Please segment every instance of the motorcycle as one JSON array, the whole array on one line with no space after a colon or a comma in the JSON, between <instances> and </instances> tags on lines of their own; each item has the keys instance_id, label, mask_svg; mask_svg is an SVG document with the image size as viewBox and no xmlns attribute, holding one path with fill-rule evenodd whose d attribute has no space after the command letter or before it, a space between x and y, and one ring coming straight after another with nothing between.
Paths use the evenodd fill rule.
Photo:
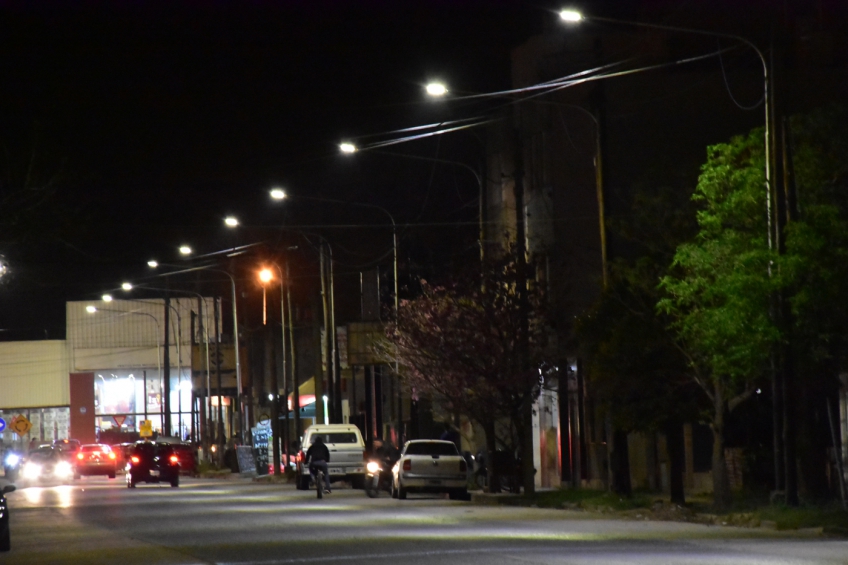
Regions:
<instances>
[{"instance_id":1,"label":"motorcycle","mask_svg":"<svg viewBox=\"0 0 848 565\"><path fill-rule=\"evenodd\" d=\"M388 460L370 459L366 465L366 472L364 482L365 493L370 498L376 498L379 494L380 489L390 493L391 488L392 478L391 464Z\"/></svg>"},{"instance_id":2,"label":"motorcycle","mask_svg":"<svg viewBox=\"0 0 848 565\"><path fill-rule=\"evenodd\" d=\"M4 462L4 475L7 480L14 481L18 476L23 460L22 454L14 450L8 450L5 455Z\"/></svg>"}]
</instances>

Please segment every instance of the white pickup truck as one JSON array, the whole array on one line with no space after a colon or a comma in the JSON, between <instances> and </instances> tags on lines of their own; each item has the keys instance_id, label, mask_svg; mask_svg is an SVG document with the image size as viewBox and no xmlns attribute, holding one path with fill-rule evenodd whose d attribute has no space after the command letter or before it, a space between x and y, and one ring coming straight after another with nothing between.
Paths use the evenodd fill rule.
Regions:
<instances>
[{"instance_id":1,"label":"white pickup truck","mask_svg":"<svg viewBox=\"0 0 848 565\"><path fill-rule=\"evenodd\" d=\"M304 432L302 445L303 449L298 453L297 460L296 485L297 489L304 490L309 488L310 476L305 453L316 435L320 435L330 452L330 460L327 464L331 481L349 481L354 488L363 488L364 482L365 463L364 458L365 444L360 431L357 426L350 424L323 424L308 427Z\"/></svg>"}]
</instances>

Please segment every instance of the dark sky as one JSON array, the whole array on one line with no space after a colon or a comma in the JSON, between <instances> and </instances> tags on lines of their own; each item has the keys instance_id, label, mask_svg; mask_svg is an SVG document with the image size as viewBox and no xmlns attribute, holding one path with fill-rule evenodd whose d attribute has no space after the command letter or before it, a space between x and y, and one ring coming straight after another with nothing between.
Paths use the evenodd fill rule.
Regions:
<instances>
[{"instance_id":1,"label":"dark sky","mask_svg":"<svg viewBox=\"0 0 848 565\"><path fill-rule=\"evenodd\" d=\"M283 183L290 192L377 203L391 210L398 222L450 221L452 212L476 196L473 180L455 171L437 182L450 188L448 196L410 183L405 174L428 183L434 167L366 155L345 163L336 153L339 139L447 119L438 106L423 100L422 87L431 78L441 78L454 89L479 93L509 86L509 50L540 29L553 14L545 4L499 0L424 1L292 2L0 2L0 139L4 152L2 176L4 195L25 185L25 179L56 179L55 190L37 212L35 233L23 244L2 242L10 271L0 287L0 330L61 326L64 300L94 296L154 255L164 261L183 240L206 252L232 245L234 236L222 233L222 216L235 212L247 225L266 226L285 220L288 224L387 223L379 213L351 209L330 213L302 203L284 211L269 206L267 188ZM422 142L408 151L428 155L463 154L462 141ZM258 236L256 230L238 235L240 244ZM356 245L347 238L339 242L339 254Z\"/></svg>"}]
</instances>

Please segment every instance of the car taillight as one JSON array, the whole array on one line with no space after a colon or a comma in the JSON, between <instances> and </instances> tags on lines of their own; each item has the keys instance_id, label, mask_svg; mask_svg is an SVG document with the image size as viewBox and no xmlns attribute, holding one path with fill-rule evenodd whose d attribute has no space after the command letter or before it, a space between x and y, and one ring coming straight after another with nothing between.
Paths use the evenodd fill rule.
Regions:
<instances>
[{"instance_id":1,"label":"car taillight","mask_svg":"<svg viewBox=\"0 0 848 565\"><path fill-rule=\"evenodd\" d=\"M109 452L108 455L109 459L113 459L112 460L116 459L116 456L114 452Z\"/></svg>"},{"instance_id":2,"label":"car taillight","mask_svg":"<svg viewBox=\"0 0 848 565\"><path fill-rule=\"evenodd\" d=\"M463 472L467 472L467 464L465 460L462 460L460 463L460 471Z\"/></svg>"},{"instance_id":3,"label":"car taillight","mask_svg":"<svg viewBox=\"0 0 848 565\"><path fill-rule=\"evenodd\" d=\"M175 455L171 455L169 458L170 462L175 464L179 462L179 460L177 456Z\"/></svg>"},{"instance_id":4,"label":"car taillight","mask_svg":"<svg viewBox=\"0 0 848 565\"><path fill-rule=\"evenodd\" d=\"M131 461L133 464L137 464L140 462L140 458L137 456L131 456Z\"/></svg>"},{"instance_id":5,"label":"car taillight","mask_svg":"<svg viewBox=\"0 0 848 565\"><path fill-rule=\"evenodd\" d=\"M403 461L403 471L410 471L411 469L411 460L407 459Z\"/></svg>"},{"instance_id":6,"label":"car taillight","mask_svg":"<svg viewBox=\"0 0 848 565\"><path fill-rule=\"evenodd\" d=\"M304 461L304 457L305 457L303 452L302 450L297 453L296 458L297 463L300 463Z\"/></svg>"},{"instance_id":7,"label":"car taillight","mask_svg":"<svg viewBox=\"0 0 848 565\"><path fill-rule=\"evenodd\" d=\"M78 453L77 456L77 458L81 460L83 459L83 455L82 453Z\"/></svg>"}]
</instances>

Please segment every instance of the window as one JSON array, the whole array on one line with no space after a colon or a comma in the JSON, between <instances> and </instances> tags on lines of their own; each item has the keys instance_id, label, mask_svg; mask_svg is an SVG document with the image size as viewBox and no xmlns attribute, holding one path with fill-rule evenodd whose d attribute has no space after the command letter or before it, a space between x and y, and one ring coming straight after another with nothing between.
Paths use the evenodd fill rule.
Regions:
<instances>
[{"instance_id":1,"label":"window","mask_svg":"<svg viewBox=\"0 0 848 565\"><path fill-rule=\"evenodd\" d=\"M454 456L459 454L454 443L440 442L416 442L408 445L405 452L406 455L420 455L443 456Z\"/></svg>"}]
</instances>

